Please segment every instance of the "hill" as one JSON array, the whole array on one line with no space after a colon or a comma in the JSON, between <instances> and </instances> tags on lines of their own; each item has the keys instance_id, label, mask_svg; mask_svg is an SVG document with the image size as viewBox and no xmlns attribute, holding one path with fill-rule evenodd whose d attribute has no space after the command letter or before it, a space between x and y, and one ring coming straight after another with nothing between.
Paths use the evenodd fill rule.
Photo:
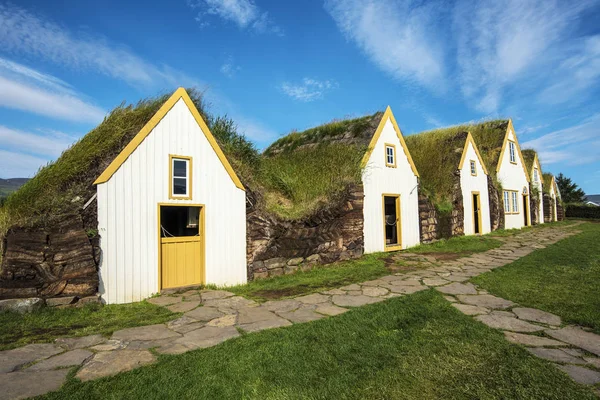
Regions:
<instances>
[{"instance_id":1,"label":"hill","mask_svg":"<svg viewBox=\"0 0 600 400\"><path fill-rule=\"evenodd\" d=\"M14 178L4 179L0 178L0 199L7 197L11 193L17 190L24 184L31 179L29 178Z\"/></svg>"}]
</instances>

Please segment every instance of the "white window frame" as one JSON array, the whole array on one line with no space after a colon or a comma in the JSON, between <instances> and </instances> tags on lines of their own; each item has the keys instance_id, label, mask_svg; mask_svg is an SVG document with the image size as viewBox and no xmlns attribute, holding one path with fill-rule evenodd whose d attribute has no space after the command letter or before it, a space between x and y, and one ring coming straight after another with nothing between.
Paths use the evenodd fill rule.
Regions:
<instances>
[{"instance_id":1,"label":"white window frame","mask_svg":"<svg viewBox=\"0 0 600 400\"><path fill-rule=\"evenodd\" d=\"M169 198L171 199L188 200L192 198L191 191L192 193L192 158L186 156L170 155L170 173L169 180L170 178L169 191ZM186 190L185 194L175 194L175 179L185 179L186 184L185 185ZM175 176L175 163L176 161L180 162L181 161L185 162L186 168L186 176Z\"/></svg>"},{"instance_id":2,"label":"white window frame","mask_svg":"<svg viewBox=\"0 0 600 400\"><path fill-rule=\"evenodd\" d=\"M472 176L477 176L477 172L476 161L474 160L470 160L470 172Z\"/></svg>"},{"instance_id":3,"label":"white window frame","mask_svg":"<svg viewBox=\"0 0 600 400\"><path fill-rule=\"evenodd\" d=\"M509 141L509 156L510 162L516 164L516 146L515 142Z\"/></svg>"},{"instance_id":4,"label":"white window frame","mask_svg":"<svg viewBox=\"0 0 600 400\"><path fill-rule=\"evenodd\" d=\"M386 143L384 147L385 147L385 159L386 167L396 168L396 146L393 144ZM391 150L391 153L388 151Z\"/></svg>"},{"instance_id":5,"label":"white window frame","mask_svg":"<svg viewBox=\"0 0 600 400\"><path fill-rule=\"evenodd\" d=\"M534 168L534 182L537 183L539 182L539 176L538 169L536 168Z\"/></svg>"},{"instance_id":6,"label":"white window frame","mask_svg":"<svg viewBox=\"0 0 600 400\"><path fill-rule=\"evenodd\" d=\"M518 214L519 212L519 207L518 194L520 194L516 191L511 191L512 195L511 194L512 206L512 210L513 214Z\"/></svg>"},{"instance_id":7,"label":"white window frame","mask_svg":"<svg viewBox=\"0 0 600 400\"><path fill-rule=\"evenodd\" d=\"M504 210L505 214L507 214L511 213L511 208L510 195L509 191L507 191L505 190L503 195L504 203Z\"/></svg>"}]
</instances>

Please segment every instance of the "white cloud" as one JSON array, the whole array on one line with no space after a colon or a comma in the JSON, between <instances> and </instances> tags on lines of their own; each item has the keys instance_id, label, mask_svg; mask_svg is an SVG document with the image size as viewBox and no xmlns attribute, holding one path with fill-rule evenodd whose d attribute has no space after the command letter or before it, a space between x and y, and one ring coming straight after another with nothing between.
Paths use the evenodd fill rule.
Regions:
<instances>
[{"instance_id":1,"label":"white cloud","mask_svg":"<svg viewBox=\"0 0 600 400\"><path fill-rule=\"evenodd\" d=\"M396 79L414 81L436 90L442 89L443 78L445 73L441 38L434 35L438 13L440 4L411 1L373 0L325 0L325 7L336 23L341 32L350 40L356 43L361 50L381 69Z\"/></svg>"},{"instance_id":2,"label":"white cloud","mask_svg":"<svg viewBox=\"0 0 600 400\"><path fill-rule=\"evenodd\" d=\"M249 29L259 33L273 33L279 35L283 35L283 30L272 22L267 12L263 12L252 0L188 0L187 3L193 9L198 9L198 13L195 19L203 26L209 25L205 19L207 15L215 15L227 21L235 23L241 29Z\"/></svg>"},{"instance_id":3,"label":"white cloud","mask_svg":"<svg viewBox=\"0 0 600 400\"><path fill-rule=\"evenodd\" d=\"M596 114L577 125L556 131L526 142L522 143L522 148L534 148L539 153L541 162L547 164L563 163L569 165L580 165L592 163L600 160L600 132L598 129L600 122L600 114Z\"/></svg>"},{"instance_id":4,"label":"white cloud","mask_svg":"<svg viewBox=\"0 0 600 400\"><path fill-rule=\"evenodd\" d=\"M237 72L241 70L241 67L240 67L234 63L234 60L232 56L228 57L225 63L221 66L220 71L222 74L229 78L233 78L236 74Z\"/></svg>"},{"instance_id":5,"label":"white cloud","mask_svg":"<svg viewBox=\"0 0 600 400\"><path fill-rule=\"evenodd\" d=\"M82 99L69 85L57 78L0 57L0 106L29 112L57 119L81 122L91 122L96 123L102 120L105 114L104 110Z\"/></svg>"},{"instance_id":6,"label":"white cloud","mask_svg":"<svg viewBox=\"0 0 600 400\"><path fill-rule=\"evenodd\" d=\"M304 78L301 83L297 84L285 82L281 84L280 88L285 94L294 99L305 102L310 102L322 98L325 93L338 87L338 85L335 81L329 80L321 81L309 78Z\"/></svg>"},{"instance_id":7,"label":"white cloud","mask_svg":"<svg viewBox=\"0 0 600 400\"><path fill-rule=\"evenodd\" d=\"M93 37L88 34L80 32L72 32L47 19L33 14L24 9L10 5L0 5L0 45L5 52L26 54L48 60L54 63L74 69L82 69L91 70L126 82L132 85L153 85L162 87L166 84L172 87L196 85L195 81L186 75L165 65L157 66L150 63L138 56L126 47L111 43L106 39L99 37Z\"/></svg>"},{"instance_id":8,"label":"white cloud","mask_svg":"<svg viewBox=\"0 0 600 400\"><path fill-rule=\"evenodd\" d=\"M0 149L0 178L31 177L36 173L39 168L47 163L46 159L17 152L7 151Z\"/></svg>"},{"instance_id":9,"label":"white cloud","mask_svg":"<svg viewBox=\"0 0 600 400\"><path fill-rule=\"evenodd\" d=\"M0 125L0 142L4 150L12 150L40 156L49 156L53 158L57 157L73 143L73 139L64 136L64 134L55 133L43 136L16 130Z\"/></svg>"}]
</instances>

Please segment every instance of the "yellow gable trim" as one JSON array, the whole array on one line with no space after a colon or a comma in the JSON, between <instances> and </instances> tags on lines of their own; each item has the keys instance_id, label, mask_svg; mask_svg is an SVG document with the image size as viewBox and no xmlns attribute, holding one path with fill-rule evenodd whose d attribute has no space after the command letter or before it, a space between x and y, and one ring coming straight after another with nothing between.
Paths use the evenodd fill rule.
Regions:
<instances>
[{"instance_id":1,"label":"yellow gable trim","mask_svg":"<svg viewBox=\"0 0 600 400\"><path fill-rule=\"evenodd\" d=\"M99 184L107 182L112 176L158 124L179 100L182 98L213 149L234 183L240 190L246 190L217 143L214 137L184 88L180 87L173 94L163 105L150 120L136 135L110 164L97 179L93 184Z\"/></svg>"},{"instance_id":2,"label":"yellow gable trim","mask_svg":"<svg viewBox=\"0 0 600 400\"><path fill-rule=\"evenodd\" d=\"M383 129L388 118L389 118L393 126L402 148L408 160L412 170L415 176L419 177L419 174L411 156L402 134L398 126L390 107L388 106L379 124L377 129L370 142L367 150L363 157L361 164L362 169L366 167L369 159L381 135Z\"/></svg>"},{"instance_id":3,"label":"yellow gable trim","mask_svg":"<svg viewBox=\"0 0 600 400\"><path fill-rule=\"evenodd\" d=\"M488 175L488 172L484 162L475 143L474 139L469 131L468 134L463 151L460 162L459 163L458 168L460 171L463 167L466 156L467 151L468 149L469 143L471 143L474 149L485 174Z\"/></svg>"},{"instance_id":4,"label":"yellow gable trim","mask_svg":"<svg viewBox=\"0 0 600 400\"><path fill-rule=\"evenodd\" d=\"M509 140L509 132L512 130L514 137L514 142L516 146L517 150L526 178L527 182L531 182L530 177L526 169L526 166L521 151L517 136L512 123L512 119L509 119L509 121L505 135L500 155L498 161L496 170L497 174L500 170L500 169L505 151Z\"/></svg>"}]
</instances>

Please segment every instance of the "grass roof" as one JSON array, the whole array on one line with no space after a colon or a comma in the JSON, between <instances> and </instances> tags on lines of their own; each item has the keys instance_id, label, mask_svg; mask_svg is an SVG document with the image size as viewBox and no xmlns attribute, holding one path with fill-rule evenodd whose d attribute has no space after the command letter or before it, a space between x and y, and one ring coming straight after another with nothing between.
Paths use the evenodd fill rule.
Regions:
<instances>
[{"instance_id":1,"label":"grass roof","mask_svg":"<svg viewBox=\"0 0 600 400\"><path fill-rule=\"evenodd\" d=\"M544 173L542 174L543 182L543 192L548 194L550 193L550 189L552 185L552 183L553 175L550 173Z\"/></svg>"},{"instance_id":2,"label":"grass roof","mask_svg":"<svg viewBox=\"0 0 600 400\"><path fill-rule=\"evenodd\" d=\"M300 132L295 131L277 140L268 147L263 153L267 156L272 156L281 153L287 153L297 149L313 147L319 144L330 143L340 143L362 145L368 145L383 115L383 112L377 112L374 114L357 118L341 120L337 120Z\"/></svg>"},{"instance_id":3,"label":"grass roof","mask_svg":"<svg viewBox=\"0 0 600 400\"><path fill-rule=\"evenodd\" d=\"M527 171L528 174L531 173L537 152L535 150L531 149L525 149L520 151L523 157Z\"/></svg>"},{"instance_id":4,"label":"grass roof","mask_svg":"<svg viewBox=\"0 0 600 400\"><path fill-rule=\"evenodd\" d=\"M431 200L437 205L451 202L454 182L453 175L458 168L468 134L466 130L444 129L439 129L405 137L406 143L420 176L421 185L430 195Z\"/></svg>"}]
</instances>

